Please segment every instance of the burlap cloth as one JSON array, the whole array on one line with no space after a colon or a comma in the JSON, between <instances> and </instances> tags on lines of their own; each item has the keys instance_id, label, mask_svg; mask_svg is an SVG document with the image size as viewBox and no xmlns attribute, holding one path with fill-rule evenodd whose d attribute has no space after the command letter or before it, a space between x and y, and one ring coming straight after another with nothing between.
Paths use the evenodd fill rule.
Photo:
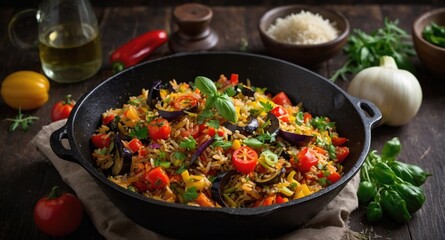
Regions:
<instances>
[{"instance_id":1,"label":"burlap cloth","mask_svg":"<svg viewBox=\"0 0 445 240\"><path fill-rule=\"evenodd\" d=\"M81 165L60 159L55 155L50 146L49 141L50 136L53 131L58 129L65 124L65 119L43 127L33 140L33 144L50 160L61 176L64 182L72 188L82 203L86 212L101 235L108 239L170 239L166 237L144 228L136 224L122 213L105 195L87 172ZM299 229L279 237L279 239L347 239L354 239L359 235L348 228L348 221L350 213L358 207L358 201L356 195L359 179L357 174L345 187L334 200L327 205L321 212Z\"/></svg>"}]
</instances>

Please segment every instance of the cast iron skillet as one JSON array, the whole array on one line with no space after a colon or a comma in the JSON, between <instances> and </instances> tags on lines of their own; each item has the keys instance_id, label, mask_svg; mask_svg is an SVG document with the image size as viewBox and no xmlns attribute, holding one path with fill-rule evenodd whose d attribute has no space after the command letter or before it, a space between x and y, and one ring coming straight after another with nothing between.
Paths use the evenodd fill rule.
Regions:
<instances>
[{"instance_id":1,"label":"cast iron skillet","mask_svg":"<svg viewBox=\"0 0 445 240\"><path fill-rule=\"evenodd\" d=\"M369 150L371 134L370 130L380 122L381 114L372 103L352 97L323 77L291 63L273 58L253 54L220 52L180 54L144 63L124 71L108 79L78 100L65 126L53 133L50 141L52 149L59 157L76 162L88 171L108 197L123 213L140 225L164 235L181 238L213 238L224 237L237 238L246 237L250 238L276 236L295 229L314 216L331 201L359 170ZM147 198L120 187L109 181L92 163L90 137L101 122L101 113L109 109L118 107L125 103L129 96L138 95L142 88L149 89L154 80L173 80L189 82L199 75L217 80L220 74L230 75L232 73L238 73L241 80L249 79L254 86L267 87L269 92L274 93L284 90L294 103L302 102L305 108L313 114L329 116L334 121L340 134L350 139L347 145L350 149L350 154L344 163L345 173L341 180L323 190L304 198L282 204L251 209L213 208L195 207L163 202ZM64 139L68 140L70 148L66 148L61 144Z\"/></svg>"}]
</instances>

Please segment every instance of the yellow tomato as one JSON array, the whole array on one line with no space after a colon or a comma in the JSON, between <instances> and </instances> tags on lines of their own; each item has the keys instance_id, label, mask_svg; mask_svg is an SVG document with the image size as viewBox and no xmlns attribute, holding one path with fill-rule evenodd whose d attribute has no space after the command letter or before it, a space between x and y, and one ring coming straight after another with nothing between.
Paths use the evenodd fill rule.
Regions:
<instances>
[{"instance_id":1,"label":"yellow tomato","mask_svg":"<svg viewBox=\"0 0 445 240\"><path fill-rule=\"evenodd\" d=\"M49 80L43 75L39 73L31 71L18 71L9 75L3 80L1 90L1 94L3 98L7 105L11 107L16 109L29 110L37 108L45 104L48 100L48 93L50 86Z\"/></svg>"}]
</instances>

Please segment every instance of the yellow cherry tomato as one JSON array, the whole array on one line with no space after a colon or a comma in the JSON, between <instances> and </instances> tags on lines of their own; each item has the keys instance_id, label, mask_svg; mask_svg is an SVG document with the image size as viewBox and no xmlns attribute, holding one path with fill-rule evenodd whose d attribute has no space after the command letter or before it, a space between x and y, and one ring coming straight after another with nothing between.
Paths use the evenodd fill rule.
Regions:
<instances>
[{"instance_id":1,"label":"yellow cherry tomato","mask_svg":"<svg viewBox=\"0 0 445 240\"><path fill-rule=\"evenodd\" d=\"M9 75L3 80L1 90L1 95L8 106L9 106L15 109L30 110L35 109L41 106L47 102L49 97L48 94L50 88L50 84L48 79L43 75L39 73L31 71L18 71Z\"/></svg>"}]
</instances>

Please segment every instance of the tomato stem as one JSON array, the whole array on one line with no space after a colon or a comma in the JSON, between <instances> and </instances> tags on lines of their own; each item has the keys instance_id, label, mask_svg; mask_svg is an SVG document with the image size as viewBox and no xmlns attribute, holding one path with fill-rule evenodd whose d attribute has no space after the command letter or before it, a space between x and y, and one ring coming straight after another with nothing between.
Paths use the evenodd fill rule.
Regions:
<instances>
[{"instance_id":1,"label":"tomato stem","mask_svg":"<svg viewBox=\"0 0 445 240\"><path fill-rule=\"evenodd\" d=\"M73 101L72 96L73 95L69 94L65 96L63 101L63 105L70 105L72 102Z\"/></svg>"},{"instance_id":2,"label":"tomato stem","mask_svg":"<svg viewBox=\"0 0 445 240\"><path fill-rule=\"evenodd\" d=\"M60 195L60 190L59 186L54 186L48 196L48 199L55 199L59 197L60 197L61 193Z\"/></svg>"}]
</instances>

